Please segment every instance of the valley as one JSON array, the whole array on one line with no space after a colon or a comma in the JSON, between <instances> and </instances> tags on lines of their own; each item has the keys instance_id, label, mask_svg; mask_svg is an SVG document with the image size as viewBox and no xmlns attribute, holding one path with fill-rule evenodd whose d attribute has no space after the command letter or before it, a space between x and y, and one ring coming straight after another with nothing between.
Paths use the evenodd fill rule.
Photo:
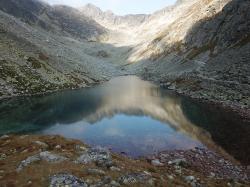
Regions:
<instances>
[{"instance_id":1,"label":"valley","mask_svg":"<svg viewBox=\"0 0 250 187\"><path fill-rule=\"evenodd\" d=\"M151 14L139 14L117 15L110 11L104 11L93 4L73 8L65 5L51 5L42 0L0 0L0 186L82 186L86 187L103 186L111 187L128 186L157 186L200 187L249 186L250 178L249 140L250 134L250 0L177 0L175 4L161 9Z\"/></svg>"},{"instance_id":2,"label":"valley","mask_svg":"<svg viewBox=\"0 0 250 187\"><path fill-rule=\"evenodd\" d=\"M135 75L162 85L195 98L219 102L232 107L249 109L249 16L248 11L249 1L239 1L232 0L215 1L206 0L178 1L175 5L163 9L151 15L137 15L117 16L111 12L104 12L90 3L84 7L77 9L61 5L51 6L42 2L31 0L24 2L1 0L1 7L1 93L1 97L35 94L65 89L73 89L108 80L113 77L124 75ZM16 7L18 11L11 11L11 6ZM28 11L32 8L38 11ZM24 9L28 12L22 13Z\"/></svg>"}]
</instances>

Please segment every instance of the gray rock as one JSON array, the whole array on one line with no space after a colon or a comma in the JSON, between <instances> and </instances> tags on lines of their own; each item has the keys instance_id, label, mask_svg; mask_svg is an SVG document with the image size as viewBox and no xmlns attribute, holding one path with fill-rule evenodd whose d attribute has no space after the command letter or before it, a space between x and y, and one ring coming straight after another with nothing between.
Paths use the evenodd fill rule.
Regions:
<instances>
[{"instance_id":1,"label":"gray rock","mask_svg":"<svg viewBox=\"0 0 250 187\"><path fill-rule=\"evenodd\" d=\"M4 153L0 153L0 160L5 160L7 157L8 156Z\"/></svg>"},{"instance_id":2,"label":"gray rock","mask_svg":"<svg viewBox=\"0 0 250 187\"><path fill-rule=\"evenodd\" d=\"M34 143L45 148L48 148L49 147L48 144L45 143L40 141L35 141Z\"/></svg>"},{"instance_id":3,"label":"gray rock","mask_svg":"<svg viewBox=\"0 0 250 187\"><path fill-rule=\"evenodd\" d=\"M51 163L57 163L67 160L67 158L59 155L50 153L51 152L45 151L47 152L42 152L39 154L32 156L31 156L24 160L20 163L17 169L18 172L22 170L23 168L28 166L33 163L36 162L43 160L44 160Z\"/></svg>"},{"instance_id":4,"label":"gray rock","mask_svg":"<svg viewBox=\"0 0 250 187\"><path fill-rule=\"evenodd\" d=\"M35 162L41 161L41 159L39 155L33 155L35 156L31 156L21 162L18 167L17 170L19 172L25 167L26 167Z\"/></svg>"},{"instance_id":5,"label":"gray rock","mask_svg":"<svg viewBox=\"0 0 250 187\"><path fill-rule=\"evenodd\" d=\"M2 135L0 138L1 140L8 139L10 137L7 135Z\"/></svg>"},{"instance_id":6,"label":"gray rock","mask_svg":"<svg viewBox=\"0 0 250 187\"><path fill-rule=\"evenodd\" d=\"M132 173L130 174L124 175L118 178L118 182L123 185L129 185L137 183L147 183L149 179L150 180L151 178L152 177L143 173Z\"/></svg>"},{"instance_id":7,"label":"gray rock","mask_svg":"<svg viewBox=\"0 0 250 187\"><path fill-rule=\"evenodd\" d=\"M156 159L154 160L152 160L151 163L154 167L155 166L160 167L165 165L159 161L161 160Z\"/></svg>"},{"instance_id":8,"label":"gray rock","mask_svg":"<svg viewBox=\"0 0 250 187\"><path fill-rule=\"evenodd\" d=\"M172 175L168 175L168 179L173 180L174 178Z\"/></svg>"},{"instance_id":9,"label":"gray rock","mask_svg":"<svg viewBox=\"0 0 250 187\"><path fill-rule=\"evenodd\" d=\"M193 187L201 187L201 184L199 184L194 176L188 176L184 177L184 180Z\"/></svg>"},{"instance_id":10,"label":"gray rock","mask_svg":"<svg viewBox=\"0 0 250 187\"><path fill-rule=\"evenodd\" d=\"M77 159L75 162L75 163L82 164L87 164L92 162L92 160L88 153L85 153L83 154L79 157Z\"/></svg>"},{"instance_id":11,"label":"gray rock","mask_svg":"<svg viewBox=\"0 0 250 187\"><path fill-rule=\"evenodd\" d=\"M113 166L112 165L109 169L112 171L121 171L121 169L117 167Z\"/></svg>"},{"instance_id":12,"label":"gray rock","mask_svg":"<svg viewBox=\"0 0 250 187\"><path fill-rule=\"evenodd\" d=\"M94 162L99 166L104 167L108 167L108 168L112 166L113 164L110 152L106 149L101 147L95 147L90 149L84 153L75 161L76 163L87 164L93 162Z\"/></svg>"},{"instance_id":13,"label":"gray rock","mask_svg":"<svg viewBox=\"0 0 250 187\"><path fill-rule=\"evenodd\" d=\"M190 183L197 180L195 178L194 176L187 176L183 179L188 183Z\"/></svg>"},{"instance_id":14,"label":"gray rock","mask_svg":"<svg viewBox=\"0 0 250 187\"><path fill-rule=\"evenodd\" d=\"M184 167L190 166L189 165L186 159L184 158L180 158L182 159L176 159L168 162L169 165L172 165Z\"/></svg>"},{"instance_id":15,"label":"gray rock","mask_svg":"<svg viewBox=\"0 0 250 187\"><path fill-rule=\"evenodd\" d=\"M64 186L77 187L88 187L88 184L82 180L81 180L75 176L74 176L70 174L57 174L50 177L50 182L49 186L52 187Z\"/></svg>"},{"instance_id":16,"label":"gray rock","mask_svg":"<svg viewBox=\"0 0 250 187\"><path fill-rule=\"evenodd\" d=\"M105 175L105 172L103 170L97 169L87 169L87 173L90 175L97 175L102 176L100 175Z\"/></svg>"},{"instance_id":17,"label":"gray rock","mask_svg":"<svg viewBox=\"0 0 250 187\"><path fill-rule=\"evenodd\" d=\"M47 162L56 163L57 163L67 160L67 158L60 155L54 154L47 151L43 152L42 151L39 155L42 160L46 160Z\"/></svg>"},{"instance_id":18,"label":"gray rock","mask_svg":"<svg viewBox=\"0 0 250 187\"><path fill-rule=\"evenodd\" d=\"M121 185L119 183L113 180L112 182L111 180L110 186L113 187L119 187Z\"/></svg>"},{"instance_id":19,"label":"gray rock","mask_svg":"<svg viewBox=\"0 0 250 187\"><path fill-rule=\"evenodd\" d=\"M61 149L61 145L57 145L56 147L55 145L55 149Z\"/></svg>"}]
</instances>

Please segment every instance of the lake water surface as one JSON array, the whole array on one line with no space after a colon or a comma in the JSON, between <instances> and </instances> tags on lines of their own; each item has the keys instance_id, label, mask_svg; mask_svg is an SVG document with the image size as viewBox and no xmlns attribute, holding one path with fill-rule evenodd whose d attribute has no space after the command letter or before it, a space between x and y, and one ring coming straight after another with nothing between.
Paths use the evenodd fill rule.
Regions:
<instances>
[{"instance_id":1,"label":"lake water surface","mask_svg":"<svg viewBox=\"0 0 250 187\"><path fill-rule=\"evenodd\" d=\"M107 147L117 152L125 153L131 156L143 156L159 152L164 150L189 149L196 147L202 147L215 150L222 150L237 159L248 164L250 151L248 146L249 142L249 124L232 113L225 112L218 108L211 106L195 102L183 97L178 96L170 91L161 88L149 82L143 81L136 77L132 76L126 77L118 77L106 83L89 88L71 91L66 91L52 94L45 96L39 96L20 98L2 101L0 104L0 134L25 134L29 133L34 134L56 134L71 138L78 139L90 145L99 145Z\"/></svg>"}]
</instances>

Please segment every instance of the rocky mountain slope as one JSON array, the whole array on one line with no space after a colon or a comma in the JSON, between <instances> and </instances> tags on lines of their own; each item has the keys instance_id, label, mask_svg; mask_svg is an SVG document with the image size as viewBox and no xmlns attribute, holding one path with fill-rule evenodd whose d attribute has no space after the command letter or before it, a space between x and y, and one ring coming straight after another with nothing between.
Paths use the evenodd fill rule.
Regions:
<instances>
[{"instance_id":1,"label":"rocky mountain slope","mask_svg":"<svg viewBox=\"0 0 250 187\"><path fill-rule=\"evenodd\" d=\"M110 48L111 51L113 47L100 44L96 42L101 35L105 34L106 29L99 25L95 21L83 16L74 9L66 6L57 6L53 7L35 0L24 0L26 1L13 0L9 1L5 0L0 0L0 38L1 42L0 49L0 96L5 97L28 94L33 94L58 90L63 89L70 89L84 86L105 80L119 72L116 67L108 62L107 54L101 48Z\"/></svg>"},{"instance_id":2,"label":"rocky mountain slope","mask_svg":"<svg viewBox=\"0 0 250 187\"><path fill-rule=\"evenodd\" d=\"M249 12L250 2L246 0L226 0L220 1L197 0L195 1L184 1L169 11L169 20L164 24L160 23L158 28L162 28L148 40L144 40L150 35L147 32L139 33L142 38L142 44L136 46L128 59L130 63L135 63L128 68L132 71L138 73L145 78L151 80L164 83L164 85L171 88L194 97L226 102L226 103L249 107L250 76L249 72L250 66L249 40L250 30L250 17ZM142 25L143 29L152 27L150 22Z\"/></svg>"},{"instance_id":3,"label":"rocky mountain slope","mask_svg":"<svg viewBox=\"0 0 250 187\"><path fill-rule=\"evenodd\" d=\"M152 80L167 87L197 98L203 98L222 102L231 105L249 108L250 79L249 75L250 63L249 42L250 28L250 16L249 12L250 2L246 0L178 0L176 4L158 11L151 15L134 15L118 16L109 11L105 12L91 4L76 9L65 6L52 6L37 0L0 0L1 42L1 96L15 95L67 88L74 88L95 82L102 81L114 76L131 74L135 74L145 79Z\"/></svg>"}]
</instances>

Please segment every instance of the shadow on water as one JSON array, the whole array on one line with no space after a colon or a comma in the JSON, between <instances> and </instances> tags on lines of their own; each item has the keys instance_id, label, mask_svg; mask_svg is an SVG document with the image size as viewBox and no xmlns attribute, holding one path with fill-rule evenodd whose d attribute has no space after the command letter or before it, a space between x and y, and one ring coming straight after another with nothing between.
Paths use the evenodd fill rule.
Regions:
<instances>
[{"instance_id":1,"label":"shadow on water","mask_svg":"<svg viewBox=\"0 0 250 187\"><path fill-rule=\"evenodd\" d=\"M143 81L136 77L130 76L116 78L106 83L90 88L72 91L67 91L53 94L46 96L39 96L13 99L0 103L0 134L14 133L21 134L25 133L48 134L59 134L64 136L81 140L91 145L99 145L109 147L115 151L120 152L125 152L132 156L142 156L165 150L184 149L190 149L196 147L206 147L215 150L220 150L225 151L244 163L250 162L247 158L249 151L247 145L249 138L249 127L240 120L235 118L232 120L228 114L222 110L218 111L209 106L194 103L188 99L178 96L166 90L160 88L148 82Z\"/></svg>"},{"instance_id":2,"label":"shadow on water","mask_svg":"<svg viewBox=\"0 0 250 187\"><path fill-rule=\"evenodd\" d=\"M207 131L210 135L212 140L218 145L235 158L245 164L250 164L250 150L249 146L250 138L250 126L249 121L241 119L241 118L232 112L226 112L219 108L212 105L208 105L201 103L197 103L195 104L188 100L183 100L182 104L182 108L185 115L192 123L201 128Z\"/></svg>"}]
</instances>

